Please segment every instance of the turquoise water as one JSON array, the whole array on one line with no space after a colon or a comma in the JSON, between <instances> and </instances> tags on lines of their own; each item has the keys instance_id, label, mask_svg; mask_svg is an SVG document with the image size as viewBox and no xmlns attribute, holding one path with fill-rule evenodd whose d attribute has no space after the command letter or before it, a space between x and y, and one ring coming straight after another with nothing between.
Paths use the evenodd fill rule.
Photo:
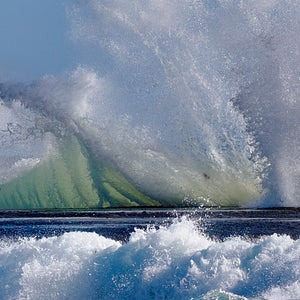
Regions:
<instances>
[{"instance_id":1,"label":"turquoise water","mask_svg":"<svg viewBox=\"0 0 300 300\"><path fill-rule=\"evenodd\" d=\"M66 139L59 148L60 152L57 156L48 158L43 162L36 166L25 175L19 177L1 186L1 208L29 209L30 208L40 209L47 208L79 208L114 207L156 206L160 206L160 203L144 195L140 192L131 184L115 169L111 168L109 162L102 162L93 158L85 147L74 136Z\"/></svg>"}]
</instances>

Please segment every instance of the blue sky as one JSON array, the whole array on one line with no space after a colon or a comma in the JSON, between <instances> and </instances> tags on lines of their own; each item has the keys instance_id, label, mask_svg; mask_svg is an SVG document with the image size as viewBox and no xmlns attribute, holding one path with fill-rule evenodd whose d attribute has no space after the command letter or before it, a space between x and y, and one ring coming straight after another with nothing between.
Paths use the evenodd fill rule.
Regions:
<instances>
[{"instance_id":1,"label":"blue sky","mask_svg":"<svg viewBox=\"0 0 300 300\"><path fill-rule=\"evenodd\" d=\"M69 37L69 24L65 14L65 4L73 2L70 0L0 0L0 7L0 82L13 81L29 81L37 79L46 74L59 74L74 67L76 58L76 52L73 44Z\"/></svg>"}]
</instances>

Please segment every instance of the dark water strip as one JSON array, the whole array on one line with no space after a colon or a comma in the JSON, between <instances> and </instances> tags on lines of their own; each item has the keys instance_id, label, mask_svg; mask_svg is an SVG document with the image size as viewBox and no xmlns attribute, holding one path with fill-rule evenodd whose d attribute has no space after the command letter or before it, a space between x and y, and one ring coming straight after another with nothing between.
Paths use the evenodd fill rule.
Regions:
<instances>
[{"instance_id":1,"label":"dark water strip","mask_svg":"<svg viewBox=\"0 0 300 300\"><path fill-rule=\"evenodd\" d=\"M123 241L127 241L131 233L136 228L146 229L149 225L157 228L162 225L168 225L175 219L183 216L187 216L195 221L200 230L212 237L222 240L232 236L241 236L249 238L258 238L265 235L270 235L274 233L288 235L297 240L300 236L300 209L296 208L274 209L237 209L203 208L199 209L183 208L178 209L162 208L146 208L140 209L118 209L94 210L0 210L0 239L16 239L26 237L35 237L39 238L60 235L66 232L75 231L82 231L95 232L103 236Z\"/></svg>"}]
</instances>

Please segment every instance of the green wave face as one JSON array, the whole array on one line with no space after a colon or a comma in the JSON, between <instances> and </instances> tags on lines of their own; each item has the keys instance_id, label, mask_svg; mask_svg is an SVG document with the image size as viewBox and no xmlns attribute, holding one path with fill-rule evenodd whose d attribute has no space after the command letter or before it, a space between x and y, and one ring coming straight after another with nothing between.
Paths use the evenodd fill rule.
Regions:
<instances>
[{"instance_id":1,"label":"green wave face","mask_svg":"<svg viewBox=\"0 0 300 300\"><path fill-rule=\"evenodd\" d=\"M96 208L119 207L152 206L159 206L160 203L146 196L140 192L130 183L116 170L107 163L95 160L84 145L73 135L59 146L59 155L48 158L24 176L15 179L8 183L1 186L0 197L0 209L33 209L74 208Z\"/></svg>"}]
</instances>

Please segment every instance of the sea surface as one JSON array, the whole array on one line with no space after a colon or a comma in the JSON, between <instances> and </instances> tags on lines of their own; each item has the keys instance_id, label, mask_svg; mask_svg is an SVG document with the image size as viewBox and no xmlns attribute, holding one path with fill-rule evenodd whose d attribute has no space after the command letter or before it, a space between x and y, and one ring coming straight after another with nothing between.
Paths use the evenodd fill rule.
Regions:
<instances>
[{"instance_id":1,"label":"sea surface","mask_svg":"<svg viewBox=\"0 0 300 300\"><path fill-rule=\"evenodd\" d=\"M237 209L203 208L195 208L169 209L150 209L70 210L28 211L4 210L0 211L0 299L300 299L300 209Z\"/></svg>"},{"instance_id":2,"label":"sea surface","mask_svg":"<svg viewBox=\"0 0 300 300\"><path fill-rule=\"evenodd\" d=\"M131 300L152 299L270 299L300 299L300 242L299 238L300 194L300 86L300 1L280 0L156 0L131 1L89 0L73 1L61 0L61 12L69 26L62 34L72 40L75 61L59 74L46 71L43 77L20 81L3 77L0 83L0 299L105 299ZM27 49L11 44L11 54L18 50L12 62L19 64ZM30 41L39 35L33 25L22 39ZM46 1L31 1L30 12L40 11ZM13 20L23 25L25 13L19 14L19 5ZM46 40L50 48L56 45L49 33ZM17 39L11 28L4 23L8 35ZM8 62L0 55L0 67ZM51 13L43 9L47 21Z\"/></svg>"}]
</instances>

